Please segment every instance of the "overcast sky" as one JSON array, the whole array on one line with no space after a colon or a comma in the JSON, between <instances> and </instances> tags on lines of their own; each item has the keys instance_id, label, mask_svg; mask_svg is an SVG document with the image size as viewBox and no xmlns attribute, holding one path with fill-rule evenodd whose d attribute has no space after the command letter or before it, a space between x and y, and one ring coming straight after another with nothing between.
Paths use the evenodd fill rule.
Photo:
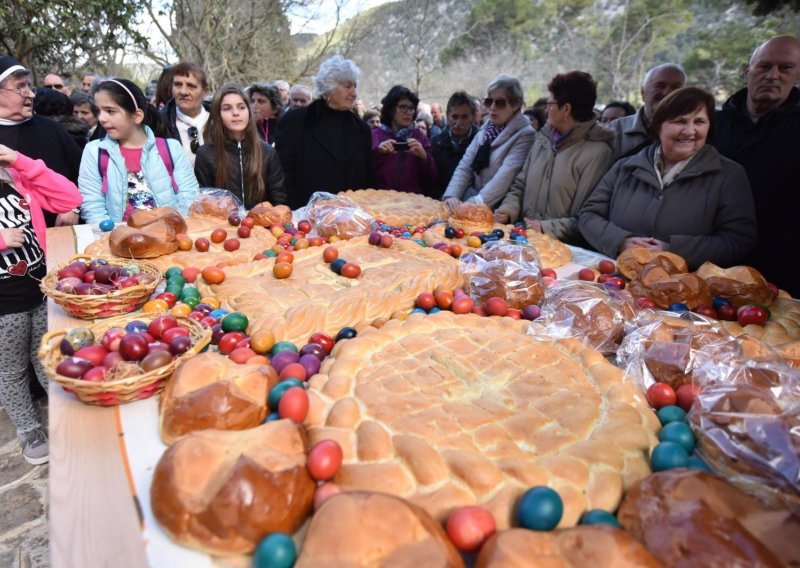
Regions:
<instances>
[{"instance_id":1,"label":"overcast sky","mask_svg":"<svg viewBox=\"0 0 800 568\"><path fill-rule=\"evenodd\" d=\"M311 33L318 34L328 31L334 26L336 19L336 10L337 0L319 0L311 9L303 13L289 14L292 27L292 34L301 33ZM343 21L353 16L359 12L392 0L338 0L338 3L343 4L341 19Z\"/></svg>"}]
</instances>

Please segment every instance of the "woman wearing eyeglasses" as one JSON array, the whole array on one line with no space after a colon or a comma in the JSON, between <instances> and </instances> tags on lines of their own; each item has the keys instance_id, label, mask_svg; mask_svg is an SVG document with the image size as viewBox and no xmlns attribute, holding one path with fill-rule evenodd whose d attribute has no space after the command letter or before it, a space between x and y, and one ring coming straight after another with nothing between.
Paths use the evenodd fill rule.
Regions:
<instances>
[{"instance_id":1,"label":"woman wearing eyeglasses","mask_svg":"<svg viewBox=\"0 0 800 568\"><path fill-rule=\"evenodd\" d=\"M522 113L524 98L522 87L516 78L501 74L488 86L488 95L483 103L488 112L488 118L483 124L459 163L443 196L445 203L452 208L462 201L485 204L494 209L502 200L514 178L522 166L536 135L527 118Z\"/></svg>"},{"instance_id":2,"label":"woman wearing eyeglasses","mask_svg":"<svg viewBox=\"0 0 800 568\"><path fill-rule=\"evenodd\" d=\"M547 122L532 147L523 167L513 181L507 195L495 212L496 222L506 223L524 219L528 227L568 243L579 245L585 244L578 228L578 216L582 206L599 180L611 165L613 135L597 124L593 111L596 100L596 83L587 72L573 71L568 73L556 75L548 85L550 96L547 102Z\"/></svg>"},{"instance_id":3,"label":"woman wearing eyeglasses","mask_svg":"<svg viewBox=\"0 0 800 568\"><path fill-rule=\"evenodd\" d=\"M436 165L431 152L430 142L427 137L415 124L419 99L411 90L400 85L391 88L387 95L381 101L382 107L379 127L372 130L372 142L376 179L376 187L420 194L432 191L437 175Z\"/></svg>"}]
</instances>

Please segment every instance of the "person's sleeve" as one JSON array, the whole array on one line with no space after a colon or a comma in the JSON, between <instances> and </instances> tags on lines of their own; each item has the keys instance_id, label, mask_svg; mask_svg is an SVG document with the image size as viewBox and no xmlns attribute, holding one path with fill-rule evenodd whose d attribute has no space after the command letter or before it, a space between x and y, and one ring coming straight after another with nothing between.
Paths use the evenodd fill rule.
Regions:
<instances>
[{"instance_id":1,"label":"person's sleeve","mask_svg":"<svg viewBox=\"0 0 800 568\"><path fill-rule=\"evenodd\" d=\"M174 169L173 174L178 187L177 197L179 210L182 214L187 214L190 206L195 200L199 192L199 186L192 166L182 149L182 147L179 142L172 139L167 139L174 162Z\"/></svg>"},{"instance_id":2,"label":"person's sleeve","mask_svg":"<svg viewBox=\"0 0 800 568\"><path fill-rule=\"evenodd\" d=\"M461 199L468 188L473 181L474 175L472 165L478 150L480 134L476 134L456 168L450 181L442 197L443 200L453 197Z\"/></svg>"},{"instance_id":3,"label":"person's sleeve","mask_svg":"<svg viewBox=\"0 0 800 568\"><path fill-rule=\"evenodd\" d=\"M508 213L511 224L520 219L525 188L527 184L527 179L531 162L533 157L530 151L522 167L516 175L502 201L496 210Z\"/></svg>"},{"instance_id":4,"label":"person's sleeve","mask_svg":"<svg viewBox=\"0 0 800 568\"><path fill-rule=\"evenodd\" d=\"M494 209L497 204L502 202L509 189L527 158L536 136L535 130L527 128L513 143L512 147L503 160L502 164L493 177L484 185L479 194L483 203Z\"/></svg>"},{"instance_id":5,"label":"person's sleeve","mask_svg":"<svg viewBox=\"0 0 800 568\"><path fill-rule=\"evenodd\" d=\"M612 151L608 145L603 144L600 151L595 150L581 169L577 183L575 196L569 210L569 215L564 217L540 220L543 232L562 241L573 242L579 237L580 233L578 222L578 216L585 202L595 188L599 180L606 172L611 163ZM574 167L571 163L564 167Z\"/></svg>"},{"instance_id":6,"label":"person's sleeve","mask_svg":"<svg viewBox=\"0 0 800 568\"><path fill-rule=\"evenodd\" d=\"M64 176L48 168L42 160L34 160L17 151L17 158L9 167L17 172L24 187L31 192L43 208L54 213L65 213L81 205L82 198L77 186Z\"/></svg>"},{"instance_id":7,"label":"person's sleeve","mask_svg":"<svg viewBox=\"0 0 800 568\"><path fill-rule=\"evenodd\" d=\"M212 147L208 145L204 145L199 148L194 165L194 171L199 187L216 187L216 174L214 165L212 160L205 149L212 150Z\"/></svg>"},{"instance_id":8,"label":"person's sleeve","mask_svg":"<svg viewBox=\"0 0 800 568\"><path fill-rule=\"evenodd\" d=\"M102 180L98 167L99 140L88 143L84 150L79 171L78 187L83 200L81 207L81 216L89 224L97 224L109 217L105 197L102 193ZM117 223L122 219L112 219Z\"/></svg>"},{"instance_id":9,"label":"person's sleeve","mask_svg":"<svg viewBox=\"0 0 800 568\"><path fill-rule=\"evenodd\" d=\"M757 230L755 210L751 189L745 170L737 164L732 165L720 184L720 199L714 215L713 233L709 235L671 235L669 251L684 257L690 267L697 268L708 260L724 267L735 265L750 251L755 247L757 240Z\"/></svg>"},{"instance_id":10,"label":"person's sleeve","mask_svg":"<svg viewBox=\"0 0 800 568\"><path fill-rule=\"evenodd\" d=\"M291 113L287 113L278 123L275 144L275 150L277 152L284 178L284 189L286 195L291 195L295 193L296 189L296 174L297 154L299 151L299 143L302 127ZM371 160L369 164L371 167Z\"/></svg>"},{"instance_id":11,"label":"person's sleeve","mask_svg":"<svg viewBox=\"0 0 800 568\"><path fill-rule=\"evenodd\" d=\"M279 158L274 150L270 147L267 157L268 162L267 167L267 177L265 181L268 194L273 205L287 204L288 200L284 184L284 176Z\"/></svg>"},{"instance_id":12,"label":"person's sleeve","mask_svg":"<svg viewBox=\"0 0 800 568\"><path fill-rule=\"evenodd\" d=\"M618 184L622 182L620 162L618 162L610 171L603 176L597 186L585 202L579 213L579 230L588 243L596 250L609 257L616 257L625 238L634 235L609 221L611 205L614 192Z\"/></svg>"}]
</instances>

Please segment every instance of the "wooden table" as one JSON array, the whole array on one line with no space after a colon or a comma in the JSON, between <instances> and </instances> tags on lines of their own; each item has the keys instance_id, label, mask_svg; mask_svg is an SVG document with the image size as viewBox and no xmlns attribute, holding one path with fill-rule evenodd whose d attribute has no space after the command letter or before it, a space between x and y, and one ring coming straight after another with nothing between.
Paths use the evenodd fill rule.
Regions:
<instances>
[{"instance_id":1,"label":"wooden table","mask_svg":"<svg viewBox=\"0 0 800 568\"><path fill-rule=\"evenodd\" d=\"M90 568L101 567L141 567L147 565L140 528L140 521L121 454L117 423L119 418L117 407L99 407L83 404L55 383L51 383L49 389L50 478L50 557L53 568L70 567ZM76 240L71 226L47 229L47 259L48 270L76 253ZM48 327L52 330L85 326L91 323L70 317L57 305L48 299Z\"/></svg>"}]
</instances>

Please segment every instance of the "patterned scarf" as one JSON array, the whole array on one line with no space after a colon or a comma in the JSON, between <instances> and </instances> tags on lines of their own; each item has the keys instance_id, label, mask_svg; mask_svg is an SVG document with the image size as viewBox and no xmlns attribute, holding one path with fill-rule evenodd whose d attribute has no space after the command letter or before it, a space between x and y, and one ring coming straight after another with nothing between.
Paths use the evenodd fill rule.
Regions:
<instances>
[{"instance_id":1,"label":"patterned scarf","mask_svg":"<svg viewBox=\"0 0 800 568\"><path fill-rule=\"evenodd\" d=\"M394 139L398 141L404 141L408 139L411 135L412 129L409 127L400 128L398 131L394 131L389 127L381 123L379 127L382 131L386 133Z\"/></svg>"},{"instance_id":2,"label":"patterned scarf","mask_svg":"<svg viewBox=\"0 0 800 568\"><path fill-rule=\"evenodd\" d=\"M472 165L473 170L478 173L489 165L491 152L491 144L502 132L507 125L497 126L489 120L484 131L484 143L479 147Z\"/></svg>"}]
</instances>

